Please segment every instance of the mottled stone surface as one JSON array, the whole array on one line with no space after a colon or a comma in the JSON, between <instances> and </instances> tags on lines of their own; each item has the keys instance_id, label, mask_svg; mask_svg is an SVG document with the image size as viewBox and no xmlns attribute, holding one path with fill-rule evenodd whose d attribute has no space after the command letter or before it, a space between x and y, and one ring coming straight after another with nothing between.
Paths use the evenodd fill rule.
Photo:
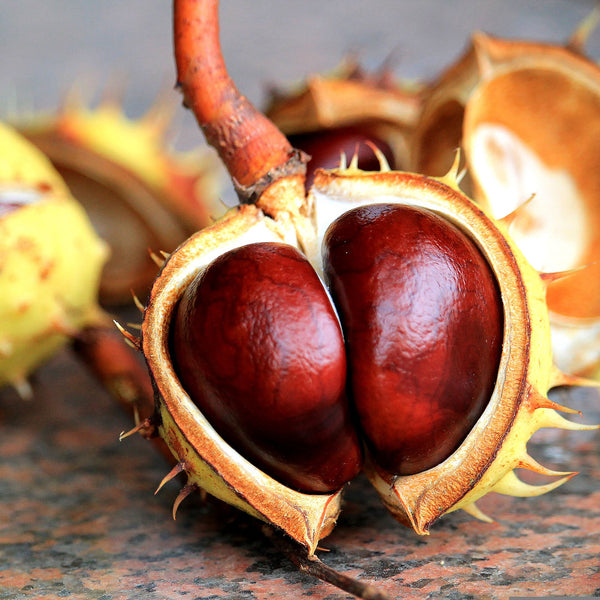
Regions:
<instances>
[{"instance_id":1,"label":"mottled stone surface","mask_svg":"<svg viewBox=\"0 0 600 600\"><path fill-rule=\"evenodd\" d=\"M152 493L169 468L150 443L137 436L119 443L118 436L131 422L68 353L61 354L38 374L35 399L27 404L6 388L0 394L0 600L48 600L58 598L112 600L227 598L231 600L293 598L340 600L349 596L300 572L267 541L258 522L217 502L202 502L198 494L184 501L174 522L170 511L181 484L169 483L156 497ZM350 486L344 511L333 534L323 542L322 560L340 571L379 586L394 598L499 598L570 594L600 595L600 433L544 431L537 434L530 450L540 461L561 470L578 469L580 474L554 493L535 499L517 499L491 494L480 505L497 520L492 524L478 522L462 512L447 516L423 539L396 523L381 506L368 483L360 480ZM586 411L586 421L600 420L600 400L593 391L572 394L569 403Z\"/></svg>"}]
</instances>

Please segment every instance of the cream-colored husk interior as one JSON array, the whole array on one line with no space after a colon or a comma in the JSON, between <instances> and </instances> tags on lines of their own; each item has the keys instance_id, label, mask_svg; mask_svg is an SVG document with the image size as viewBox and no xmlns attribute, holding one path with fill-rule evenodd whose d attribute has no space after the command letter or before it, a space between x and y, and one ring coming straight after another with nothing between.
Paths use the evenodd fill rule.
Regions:
<instances>
[{"instance_id":1,"label":"cream-colored husk interior","mask_svg":"<svg viewBox=\"0 0 600 600\"><path fill-rule=\"evenodd\" d=\"M497 219L505 216L527 202L511 225L510 234L532 266L541 272L553 272L564 271L581 266L592 235L588 227L585 204L570 173L563 169L552 169L543 162L526 143L504 126L483 122L474 129L471 142L471 166L477 176L492 214Z\"/></svg>"},{"instance_id":2,"label":"cream-colored husk interior","mask_svg":"<svg viewBox=\"0 0 600 600\"><path fill-rule=\"evenodd\" d=\"M470 141L471 147L470 154L471 166L482 192L482 202L486 204L495 218L502 218L514 211L518 211L511 221L509 233L532 266L540 272L552 273L565 272L583 267L589 259L588 253L598 232L593 231L585 201L572 175L564 169L552 168L545 164L527 144L507 128L497 124L483 122L474 127ZM551 312L552 338L553 353L558 366L566 372L577 373L600 362L600 319L574 319Z\"/></svg>"}]
</instances>

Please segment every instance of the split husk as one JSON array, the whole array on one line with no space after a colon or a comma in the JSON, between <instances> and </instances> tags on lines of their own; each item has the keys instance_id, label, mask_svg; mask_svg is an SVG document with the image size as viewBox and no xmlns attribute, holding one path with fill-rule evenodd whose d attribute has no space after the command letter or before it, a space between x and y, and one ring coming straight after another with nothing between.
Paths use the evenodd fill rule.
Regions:
<instances>
[{"instance_id":1,"label":"split husk","mask_svg":"<svg viewBox=\"0 0 600 600\"><path fill-rule=\"evenodd\" d=\"M167 259L152 289L142 328L142 345L157 391L157 411L151 422L176 457L177 465L162 483L185 471L188 481L175 505L191 491L201 488L282 530L313 553L320 538L330 533L339 512L342 489L331 494L299 494L261 472L221 439L180 384L169 353L170 320L182 292L196 274L218 256L232 248L256 241L282 241L302 250L320 273L320 246L324 230L339 215L356 206L375 203L402 203L431 210L454 224L476 243L496 276L501 292L505 326L502 356L494 392L484 413L462 444L447 460L423 473L402 477L386 472L368 460L367 473L394 517L424 534L435 520L458 507L486 520L474 502L490 491L523 496L542 494L565 482L572 474L554 472L537 464L526 452L526 443L539 427L591 429L565 420L557 411L573 412L550 401L546 394L552 386L569 384L572 380L553 367L548 314L545 300L546 284L507 235L505 227L472 202L459 189L456 163L442 179L390 170L382 154L377 153L381 168L376 174L359 171L355 160L332 171L317 171L314 187L305 196L302 160L277 129L242 97L227 75L218 44L217 2L209 0L200 4L181 0L175 2L175 44L179 78L186 105L193 110L208 139L218 149L238 188L242 203L217 223L195 234ZM521 482L513 472L517 467L559 477L549 485L533 486Z\"/></svg>"}]
</instances>

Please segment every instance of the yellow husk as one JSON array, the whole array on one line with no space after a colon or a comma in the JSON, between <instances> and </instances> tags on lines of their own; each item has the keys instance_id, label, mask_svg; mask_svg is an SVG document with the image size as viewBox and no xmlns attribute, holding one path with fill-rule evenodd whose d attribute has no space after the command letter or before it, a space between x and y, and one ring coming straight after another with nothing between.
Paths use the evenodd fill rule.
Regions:
<instances>
[{"instance_id":1,"label":"yellow husk","mask_svg":"<svg viewBox=\"0 0 600 600\"><path fill-rule=\"evenodd\" d=\"M96 302L100 271L107 257L107 248L97 237L81 207L69 194L65 185L44 156L10 128L0 124L0 196L17 192L30 194L37 200L30 205L21 207L0 218L0 362L0 385L12 384L21 390L27 391L26 380L27 375L67 342L70 335L100 317Z\"/></svg>"}]
</instances>

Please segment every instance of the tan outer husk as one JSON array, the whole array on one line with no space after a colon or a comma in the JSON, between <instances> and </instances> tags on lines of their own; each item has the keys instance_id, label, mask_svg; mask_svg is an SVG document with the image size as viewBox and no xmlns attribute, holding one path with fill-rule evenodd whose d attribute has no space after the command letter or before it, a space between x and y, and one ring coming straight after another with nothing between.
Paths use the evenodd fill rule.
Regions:
<instances>
[{"instance_id":1,"label":"tan outer husk","mask_svg":"<svg viewBox=\"0 0 600 600\"><path fill-rule=\"evenodd\" d=\"M362 126L371 131L375 139L382 139L391 147L397 165L407 165L409 152L407 140L419 115L421 104L421 87L393 80L388 72L373 76L362 73L354 61L343 65L331 75L311 75L299 89L286 92L276 92L264 113L287 135L293 135L346 127Z\"/></svg>"}]
</instances>

